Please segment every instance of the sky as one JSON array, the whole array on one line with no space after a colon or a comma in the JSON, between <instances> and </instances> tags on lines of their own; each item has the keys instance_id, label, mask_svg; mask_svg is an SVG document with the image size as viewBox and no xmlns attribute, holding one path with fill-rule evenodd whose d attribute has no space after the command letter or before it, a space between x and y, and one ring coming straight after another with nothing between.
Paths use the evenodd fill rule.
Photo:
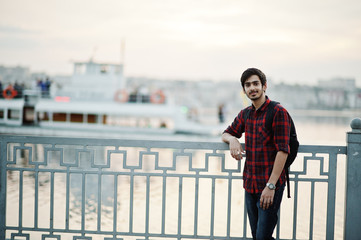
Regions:
<instances>
[{"instance_id":1,"label":"sky","mask_svg":"<svg viewBox=\"0 0 361 240\"><path fill-rule=\"evenodd\" d=\"M73 61L87 61L91 58L95 61L117 63L124 61L124 75L165 79L203 80L238 80L242 72L249 67L259 67L270 79L276 82L307 84L315 84L317 80L339 77L356 79L357 85L361 85L361 2L357 0L300 1L272 0L245 1L241 0L109 0L102 1L82 0L36 0L32 1L8 0L0 0L0 65L11 66L19 65L29 67L32 72L43 71L53 74L71 75Z\"/></svg>"}]
</instances>

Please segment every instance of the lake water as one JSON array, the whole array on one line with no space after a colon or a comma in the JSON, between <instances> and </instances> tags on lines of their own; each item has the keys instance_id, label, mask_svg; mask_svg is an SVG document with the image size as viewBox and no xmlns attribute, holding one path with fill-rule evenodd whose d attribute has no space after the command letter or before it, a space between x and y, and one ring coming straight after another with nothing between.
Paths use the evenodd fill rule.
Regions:
<instances>
[{"instance_id":1,"label":"lake water","mask_svg":"<svg viewBox=\"0 0 361 240\"><path fill-rule=\"evenodd\" d=\"M294 119L297 129L299 141L303 145L346 145L346 132L351 130L349 126L351 119L339 118L311 118L303 117ZM129 191L129 176L118 176L118 205L117 231L127 231L129 226ZM166 217L167 221L166 232L177 233L178 210L177 206L179 179L169 177L167 184ZM335 239L342 239L343 235L344 189L345 179L344 175L345 169L345 157L340 157L338 162L337 181ZM19 223L19 209L18 205L19 197L19 172L8 173L7 206L7 224L15 226ZM66 201L64 197L66 193L66 174L55 174L55 182L54 201L55 207L53 228L62 228L66 227L65 218ZM39 173L39 211L38 226L46 228L50 226L50 173ZM155 177L151 180L150 191L150 214L151 220L149 230L156 232L160 232L161 210L161 202L163 179ZM113 199L112 190L115 179L104 177L102 186L101 229L112 231L113 227ZM30 227L34 225L34 174L30 172L24 172L23 200L23 212L22 225ZM134 193L134 221L133 230L141 232L145 230L145 177L136 177ZM198 234L209 234L210 206L211 185L210 181L202 180L200 184ZM80 190L81 175L72 175L70 190L70 220L69 224L71 229L81 229L81 194ZM187 208L187 203L194 202L194 180L183 180L183 204L182 233L192 234L194 230L193 218L194 212L194 206L190 205ZM324 225L327 214L324 207L326 199L326 183L316 185L317 196L315 202L314 239L325 239ZM227 181L216 181L216 201L215 234L224 234L226 230L226 211L224 202L227 201ZM231 229L232 235L237 236L243 232L243 191L241 181L234 183L232 187L232 200L238 207L232 207L232 224ZM299 221L297 225L299 239L308 239L309 222L301 219L309 219L309 184L300 184L300 192L306 196L299 195L298 217ZM97 211L97 187L89 187L85 196L86 200L85 229L97 230ZM163 136L147 136L159 140L220 141L220 137L207 137L183 135ZM286 226L290 217L286 212L282 211L280 234L282 238L291 238L291 226ZM284 197L282 209L292 209L293 201ZM98 179L97 175L91 175L87 178L87 182L96 186ZM41 233L32 235L31 239L41 239ZM319 173L316 162L315 171L310 171L310 175ZM74 239L69 235L63 234L61 239ZM123 239L138 239L139 237L125 237ZM172 153L164 150L163 156ZM225 161L235 161L227 157ZM105 239L101 236L92 239Z\"/></svg>"}]
</instances>

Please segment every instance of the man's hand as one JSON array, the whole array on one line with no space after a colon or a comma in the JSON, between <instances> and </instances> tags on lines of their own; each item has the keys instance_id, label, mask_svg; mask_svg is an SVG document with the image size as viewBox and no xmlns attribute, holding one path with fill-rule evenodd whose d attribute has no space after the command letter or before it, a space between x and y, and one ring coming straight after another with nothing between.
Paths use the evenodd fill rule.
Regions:
<instances>
[{"instance_id":1,"label":"man's hand","mask_svg":"<svg viewBox=\"0 0 361 240\"><path fill-rule=\"evenodd\" d=\"M241 160L242 158L242 154L246 153L245 152L242 147L240 143L237 138L227 133L223 133L222 136L222 140L227 143L229 144L230 152L231 156L237 160Z\"/></svg>"},{"instance_id":2,"label":"man's hand","mask_svg":"<svg viewBox=\"0 0 361 240\"><path fill-rule=\"evenodd\" d=\"M241 160L242 158L242 154L246 153L245 152L242 147L238 140L235 138L229 142L229 144L231 156L237 160Z\"/></svg>"},{"instance_id":3,"label":"man's hand","mask_svg":"<svg viewBox=\"0 0 361 240\"><path fill-rule=\"evenodd\" d=\"M265 210L269 208L273 203L274 198L275 190L272 190L267 187L266 186L262 192L260 199L260 207L264 209Z\"/></svg>"}]
</instances>

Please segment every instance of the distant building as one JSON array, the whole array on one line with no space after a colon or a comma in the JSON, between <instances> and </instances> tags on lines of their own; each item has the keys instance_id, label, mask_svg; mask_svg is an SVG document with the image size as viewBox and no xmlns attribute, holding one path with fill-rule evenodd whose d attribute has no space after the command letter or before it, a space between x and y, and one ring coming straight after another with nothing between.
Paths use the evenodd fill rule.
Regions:
<instances>
[{"instance_id":1,"label":"distant building","mask_svg":"<svg viewBox=\"0 0 361 240\"><path fill-rule=\"evenodd\" d=\"M318 83L318 87L326 89L340 89L350 91L352 91L356 89L356 80L353 78L331 78L333 79L325 80L319 80Z\"/></svg>"},{"instance_id":2,"label":"distant building","mask_svg":"<svg viewBox=\"0 0 361 240\"><path fill-rule=\"evenodd\" d=\"M358 90L356 86L356 80L353 78L334 78L327 80L318 80L318 88L316 93L318 98L318 102L320 107L328 109L352 109L358 107Z\"/></svg>"},{"instance_id":3,"label":"distant building","mask_svg":"<svg viewBox=\"0 0 361 240\"><path fill-rule=\"evenodd\" d=\"M4 85L5 84L14 84L15 82L22 83L28 82L30 79L30 72L29 68L25 67L18 66L12 67L8 67L0 65L0 78Z\"/></svg>"}]
</instances>

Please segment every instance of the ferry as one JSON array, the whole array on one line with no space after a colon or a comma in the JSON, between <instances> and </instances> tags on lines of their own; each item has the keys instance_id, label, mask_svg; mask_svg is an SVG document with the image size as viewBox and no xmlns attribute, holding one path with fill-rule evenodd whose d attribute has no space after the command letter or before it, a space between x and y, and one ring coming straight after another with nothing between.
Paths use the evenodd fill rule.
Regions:
<instances>
[{"instance_id":1,"label":"ferry","mask_svg":"<svg viewBox=\"0 0 361 240\"><path fill-rule=\"evenodd\" d=\"M25 133L22 131L32 129L42 133L46 128L50 134L55 130L81 130L99 132L140 133L190 134L213 135L219 134L217 127L205 126L193 120L185 107L175 105L169 97L160 89L151 89L147 91L126 88L123 73L123 64L98 63L91 60L86 62L75 62L71 83L59 90L45 95L39 90L24 90L22 98L14 98L16 94L15 90L10 88L4 90L3 94L6 98L0 100L0 133Z\"/></svg>"}]
</instances>

